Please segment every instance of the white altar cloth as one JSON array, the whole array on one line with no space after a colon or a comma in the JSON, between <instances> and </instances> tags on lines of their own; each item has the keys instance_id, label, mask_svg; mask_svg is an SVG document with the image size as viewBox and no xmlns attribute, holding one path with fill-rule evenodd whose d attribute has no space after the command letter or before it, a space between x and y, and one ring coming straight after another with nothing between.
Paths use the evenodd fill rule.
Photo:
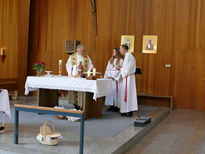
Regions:
<instances>
[{"instance_id":1,"label":"white altar cloth","mask_svg":"<svg viewBox=\"0 0 205 154\"><path fill-rule=\"evenodd\" d=\"M0 93L0 111L2 111L6 113L6 115L10 116L8 117L11 118L10 107L9 98L8 91L5 89L3 89Z\"/></svg>"},{"instance_id":2,"label":"white altar cloth","mask_svg":"<svg viewBox=\"0 0 205 154\"><path fill-rule=\"evenodd\" d=\"M106 79L88 80L84 78L76 78L65 76L43 76L39 77L35 76L28 76L25 85L25 95L28 95L30 91L34 91L38 89L39 88L43 89L47 89L64 90L73 91L90 92L94 94L93 97L94 101L95 100L100 97L109 95L111 92L112 94L113 84L111 79Z\"/></svg>"}]
</instances>

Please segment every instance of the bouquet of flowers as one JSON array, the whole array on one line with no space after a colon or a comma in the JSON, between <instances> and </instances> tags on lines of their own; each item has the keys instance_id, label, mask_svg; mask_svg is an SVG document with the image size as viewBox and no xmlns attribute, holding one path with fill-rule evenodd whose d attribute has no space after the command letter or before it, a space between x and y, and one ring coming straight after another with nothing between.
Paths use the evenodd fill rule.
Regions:
<instances>
[{"instance_id":1,"label":"bouquet of flowers","mask_svg":"<svg viewBox=\"0 0 205 154\"><path fill-rule=\"evenodd\" d=\"M37 72L37 76L41 76L40 75L43 69L44 71L45 69L45 65L47 65L43 62L37 61L35 62L34 62L33 66L33 70L36 70Z\"/></svg>"}]
</instances>

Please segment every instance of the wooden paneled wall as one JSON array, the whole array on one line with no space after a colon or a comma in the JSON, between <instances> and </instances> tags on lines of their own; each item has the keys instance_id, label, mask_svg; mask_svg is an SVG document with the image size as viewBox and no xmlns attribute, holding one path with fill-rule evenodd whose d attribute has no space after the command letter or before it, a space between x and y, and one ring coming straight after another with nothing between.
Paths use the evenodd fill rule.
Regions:
<instances>
[{"instance_id":1,"label":"wooden paneled wall","mask_svg":"<svg viewBox=\"0 0 205 154\"><path fill-rule=\"evenodd\" d=\"M0 78L16 78L17 76L17 58L18 60L17 53L17 45L18 21L18 13L17 4L15 0L10 0L6 1L4 0L0 0L0 45L1 49L3 47L5 50L6 57L4 62L3 64L0 60Z\"/></svg>"},{"instance_id":2,"label":"wooden paneled wall","mask_svg":"<svg viewBox=\"0 0 205 154\"><path fill-rule=\"evenodd\" d=\"M79 40L84 44L89 55L98 71L104 73L108 60L112 53L112 48L119 46L122 34L135 35L135 50L134 55L136 59L138 67L141 67L143 74L136 76L137 91L141 93L146 93L160 95L174 95L174 107L205 111L204 99L205 101L205 69L204 65L205 55L205 0L97 0L97 13L98 35L94 36L93 33L91 8L89 0L5 0L0 0L0 46L4 46L8 48L6 52L8 55L4 64L0 64L0 78L14 78L19 77L20 85L24 86L26 70L25 61L20 61L21 57L27 58L26 49L28 45L28 75L34 75L32 68L32 63L37 60L45 61L47 65L47 70L52 70L55 75L58 71L58 60L63 59L63 75L66 75L65 64L69 56L65 54L65 40ZM153 35L158 35L158 54L142 54L142 45L143 35ZM27 42L26 32L27 34L29 3L30 7L29 44ZM19 11L25 9L27 13L23 16L18 16L24 14ZM171 68L166 68L164 64L171 64ZM21 5L27 8L19 7L19 1ZM22 54L19 50L23 50Z\"/></svg>"},{"instance_id":3,"label":"wooden paneled wall","mask_svg":"<svg viewBox=\"0 0 205 154\"><path fill-rule=\"evenodd\" d=\"M15 83L16 81L18 85L18 89L21 95L24 91L24 86L25 80L27 73L27 58L28 38L29 18L30 4L30 0L0 0L0 49L2 46L5 50L5 54L6 56L4 63L0 60L0 79L15 79Z\"/></svg>"}]
</instances>

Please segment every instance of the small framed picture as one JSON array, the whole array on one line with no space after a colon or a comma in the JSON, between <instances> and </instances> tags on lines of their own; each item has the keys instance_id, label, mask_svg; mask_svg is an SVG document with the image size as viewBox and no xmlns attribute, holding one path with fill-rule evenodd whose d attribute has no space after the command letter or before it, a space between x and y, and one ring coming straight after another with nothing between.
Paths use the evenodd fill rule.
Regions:
<instances>
[{"instance_id":1,"label":"small framed picture","mask_svg":"<svg viewBox=\"0 0 205 154\"><path fill-rule=\"evenodd\" d=\"M157 52L157 35L143 35L143 42L142 49L142 53L152 53L156 54Z\"/></svg>"},{"instance_id":2,"label":"small framed picture","mask_svg":"<svg viewBox=\"0 0 205 154\"><path fill-rule=\"evenodd\" d=\"M124 44L126 44L128 47L130 52L134 52L134 35L121 35L121 45Z\"/></svg>"}]
</instances>

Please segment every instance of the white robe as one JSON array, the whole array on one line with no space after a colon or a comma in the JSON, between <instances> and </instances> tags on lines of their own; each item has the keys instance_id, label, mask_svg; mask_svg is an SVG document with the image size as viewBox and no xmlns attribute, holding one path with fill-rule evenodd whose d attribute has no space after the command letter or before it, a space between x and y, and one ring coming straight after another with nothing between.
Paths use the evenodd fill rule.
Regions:
<instances>
[{"instance_id":1,"label":"white robe","mask_svg":"<svg viewBox=\"0 0 205 154\"><path fill-rule=\"evenodd\" d=\"M135 111L138 110L137 96L135 80L135 74L134 74L136 70L136 62L134 57L131 52L127 52L124 59L123 65L121 69L121 74L123 79L121 95L121 107L120 112L122 113L126 113L131 111ZM125 102L125 98L126 80L126 76L127 78L127 102Z\"/></svg>"},{"instance_id":2,"label":"white robe","mask_svg":"<svg viewBox=\"0 0 205 154\"><path fill-rule=\"evenodd\" d=\"M66 69L69 77L70 76L71 78L72 74L72 70L73 66L72 67L72 62L71 57L73 56L70 56L66 64ZM70 91L68 93L68 100L70 104L74 104L74 92ZM82 107L83 97L82 92L78 92L78 104L76 104ZM80 56L77 52L77 65L81 64L80 63L81 61L83 66L84 64L84 58L81 54ZM90 70L94 67L93 66L92 62L89 56L88 59L88 70Z\"/></svg>"},{"instance_id":3,"label":"white robe","mask_svg":"<svg viewBox=\"0 0 205 154\"><path fill-rule=\"evenodd\" d=\"M72 63L71 56L70 56L66 64L66 68L68 75L68 76L72 76L72 67L73 69ZM84 65L84 58L81 54L80 56L77 52L77 65L81 64L79 63L82 62L83 67ZM94 67L93 66L92 62L89 56L88 57L88 70L90 70Z\"/></svg>"},{"instance_id":4,"label":"white robe","mask_svg":"<svg viewBox=\"0 0 205 154\"><path fill-rule=\"evenodd\" d=\"M121 104L121 94L120 96L121 92L122 80L120 77L120 71L115 69L116 65L117 59L115 58L112 65L109 60L105 73L104 78L112 78L113 80L113 93L109 94L111 95L106 96L105 103L105 105L109 105L113 106L114 105L120 108ZM120 61L119 65L122 66L123 62L123 59L120 59Z\"/></svg>"}]
</instances>

